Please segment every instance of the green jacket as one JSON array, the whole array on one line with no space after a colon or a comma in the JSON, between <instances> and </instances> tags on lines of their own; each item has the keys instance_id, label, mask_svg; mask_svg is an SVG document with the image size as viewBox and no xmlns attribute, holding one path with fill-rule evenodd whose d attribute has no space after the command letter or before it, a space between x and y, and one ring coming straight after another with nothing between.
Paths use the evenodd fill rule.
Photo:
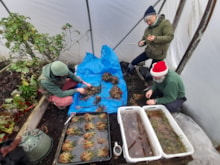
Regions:
<instances>
[{"instance_id":1,"label":"green jacket","mask_svg":"<svg viewBox=\"0 0 220 165\"><path fill-rule=\"evenodd\" d=\"M165 104L170 103L174 101L178 98L182 98L185 97L185 90L183 82L180 76L175 72L171 70L169 70L167 75L166 76L166 77L162 83L156 83L155 81L152 87L152 90L155 91L157 90L161 92L163 95L162 97L156 98L157 105L158 104Z\"/></svg>"},{"instance_id":2,"label":"green jacket","mask_svg":"<svg viewBox=\"0 0 220 165\"><path fill-rule=\"evenodd\" d=\"M174 37L174 33L172 25L169 20L165 19L165 16L163 15L159 15L158 14L157 19L153 26L148 26L145 30L144 35L141 40L145 40L147 47L146 45L145 51L149 57L150 58L158 60L162 60L166 58L168 48L169 48L170 43L173 39ZM155 35L156 37L154 41L148 41L147 38L148 35Z\"/></svg>"},{"instance_id":3,"label":"green jacket","mask_svg":"<svg viewBox=\"0 0 220 165\"><path fill-rule=\"evenodd\" d=\"M70 71L68 72L68 76L61 79L59 78L60 79L55 78L53 74L52 75L51 67L51 63L46 65L42 68L42 72L39 78L38 79L39 85L41 90L43 94L47 96L54 95L55 95L59 97L72 96L76 91L76 89L71 89L63 91L62 88L66 80L66 78L69 78L76 82L81 82L81 80L77 77Z\"/></svg>"}]
</instances>

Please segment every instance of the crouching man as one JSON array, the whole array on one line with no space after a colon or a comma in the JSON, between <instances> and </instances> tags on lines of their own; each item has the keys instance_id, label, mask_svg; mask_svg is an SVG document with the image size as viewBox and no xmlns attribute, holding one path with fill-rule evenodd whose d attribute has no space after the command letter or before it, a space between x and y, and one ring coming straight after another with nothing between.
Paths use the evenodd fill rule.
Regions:
<instances>
[{"instance_id":1,"label":"crouching man","mask_svg":"<svg viewBox=\"0 0 220 165\"><path fill-rule=\"evenodd\" d=\"M175 72L171 70L169 70L165 62L166 61L160 61L158 62L153 64L153 66L150 71L151 74L153 78L153 84L151 88L146 93L146 97L147 99L146 104L149 105L161 104L165 105L167 109L171 112L179 112L182 105L186 100L185 94L185 90L183 82L180 76Z\"/></svg>"},{"instance_id":2,"label":"crouching man","mask_svg":"<svg viewBox=\"0 0 220 165\"><path fill-rule=\"evenodd\" d=\"M74 73L70 71L67 65L60 61L55 61L44 66L42 70L42 72L38 80L40 88L40 92L45 95L47 96L48 101L49 101L55 104L59 109L63 109L72 104L73 100L72 94L73 95L76 91L82 94L86 93L84 88L75 88L78 83L82 83L88 87L92 87L90 86L92 85L84 81L80 78L76 76L75 75Z\"/></svg>"}]
</instances>

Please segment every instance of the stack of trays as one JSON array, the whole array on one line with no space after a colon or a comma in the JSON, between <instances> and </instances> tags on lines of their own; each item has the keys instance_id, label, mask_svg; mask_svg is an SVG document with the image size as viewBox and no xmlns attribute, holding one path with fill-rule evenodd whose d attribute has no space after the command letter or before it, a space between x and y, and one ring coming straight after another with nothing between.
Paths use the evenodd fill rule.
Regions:
<instances>
[{"instance_id":1,"label":"stack of trays","mask_svg":"<svg viewBox=\"0 0 220 165\"><path fill-rule=\"evenodd\" d=\"M124 157L127 162L135 163L136 162L157 160L161 158L167 158L180 157L187 156L193 154L194 150L192 146L187 138L181 129L165 106L161 105L155 105L153 106L142 106L144 107L136 106L130 106L120 107L118 110L118 122L120 126L123 144L123 151Z\"/></svg>"}]
</instances>

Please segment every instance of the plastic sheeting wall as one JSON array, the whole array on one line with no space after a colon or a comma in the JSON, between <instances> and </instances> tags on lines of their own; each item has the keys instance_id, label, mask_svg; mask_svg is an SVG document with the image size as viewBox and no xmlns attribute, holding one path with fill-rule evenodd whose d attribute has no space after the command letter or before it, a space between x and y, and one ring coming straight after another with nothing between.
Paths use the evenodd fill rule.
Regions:
<instances>
[{"instance_id":1,"label":"plastic sheeting wall","mask_svg":"<svg viewBox=\"0 0 220 165\"><path fill-rule=\"evenodd\" d=\"M185 104L188 113L199 123L211 139L218 144L220 144L220 140L219 131L220 133L219 120L220 112L218 109L218 101L220 90L219 83L220 79L218 75L219 57L219 52L220 44L218 35L220 30L218 18L220 5L218 1L210 22L198 46L194 52L192 57L187 64L181 75L186 85L186 91L188 100ZM81 35L74 34L74 41L71 50L62 54L61 59L70 63L80 63L84 57L86 52L92 52L91 38L87 8L86 4L86 0L67 0L63 1L57 0L33 0L29 1L23 0L3 0L11 12L15 12L27 16L31 17L31 21L40 32L53 35L61 32L61 27L67 22L73 25L74 29L79 30ZM156 0L138 0L138 2L133 0L99 0L89 0L89 7L91 16L95 55L100 56L101 45L106 44L113 48L118 44L121 40L134 26L142 17L147 7L156 3ZM168 55L167 60L171 68L175 69L178 65L188 46L197 28L206 7L208 0L192 0L186 2L185 6L178 25L175 32L175 37L171 44ZM114 50L120 59L129 62L136 56L144 50L144 48L138 48L137 43L141 38L146 27L146 23L142 21L137 26L119 46ZM167 0L161 12L165 14L168 19L172 22L174 19L180 1ZM8 14L2 5L0 5L0 18L8 16ZM4 56L8 51L4 46L0 45L0 56ZM158 11L162 1L155 7Z\"/></svg>"},{"instance_id":2,"label":"plastic sheeting wall","mask_svg":"<svg viewBox=\"0 0 220 165\"><path fill-rule=\"evenodd\" d=\"M88 18L87 14L86 1L76 0L67 0L63 1L55 0L49 0L45 1L41 0L33 0L29 1L23 0L18 0L14 1L11 0L4 1L6 5L11 12L18 13L27 16L31 18L30 22L34 25L39 32L44 33L48 33L52 36L61 32L61 28L64 24L69 23L74 26L73 28L80 31L81 35L73 34L74 41L73 40L72 50L65 52L66 56L71 56L73 60L70 62L75 63L80 62L84 56L86 50L91 52L91 46L90 35L88 31L89 29L89 25ZM0 6L0 17L4 17L8 16L8 14L1 4ZM78 40L80 40L79 43L73 42Z\"/></svg>"},{"instance_id":3,"label":"plastic sheeting wall","mask_svg":"<svg viewBox=\"0 0 220 165\"><path fill-rule=\"evenodd\" d=\"M139 0L138 2L131 0L127 0L123 1L119 0L111 0L113 1L105 0L100 1L94 0L89 0L89 5L94 45L94 52L92 52L91 38L86 0L67 0L63 1L55 0L50 0L46 1L40 0L33 0L29 1L23 0L6 0L5 3L11 12L15 12L30 17L32 22L40 32L54 35L61 32L61 27L67 22L71 24L75 29L80 31L80 35L75 34L73 38L73 44L70 50L62 54L61 59L73 63L80 63L84 57L86 52L93 53L100 57L100 51L103 44L107 45L114 48L118 43L142 17L147 7L154 4L157 0ZM129 61L139 53L142 51L137 45L137 43L140 39L146 26L145 22L141 22L129 36L126 41L115 50L121 60L125 60ZM0 18L7 16L8 14L1 4L0 7Z\"/></svg>"},{"instance_id":4,"label":"plastic sheeting wall","mask_svg":"<svg viewBox=\"0 0 220 165\"><path fill-rule=\"evenodd\" d=\"M219 37L220 29L219 18L220 4L218 0L215 9L210 22L201 40L192 57L187 64L182 74L182 76L186 85L186 89L188 100L186 103L187 111L204 130L214 143L220 144L220 135L219 137L220 128L219 126L220 122L219 118L220 116L219 103L220 95L220 85L219 87L220 79L219 73L220 59L219 53L220 51L220 46Z\"/></svg>"},{"instance_id":5,"label":"plastic sheeting wall","mask_svg":"<svg viewBox=\"0 0 220 165\"><path fill-rule=\"evenodd\" d=\"M190 42L193 37L195 32L197 29L202 17L206 7L208 0L199 0L201 1L196 0L192 0L190 1L186 1L185 5L183 10L178 24L175 30L175 35L171 45L170 46L169 52L167 57L167 61L169 61L169 63L170 67L175 68L177 67L185 52ZM165 9L169 8L167 6L169 6L173 4L171 1L167 1L166 6L164 7Z\"/></svg>"},{"instance_id":6,"label":"plastic sheeting wall","mask_svg":"<svg viewBox=\"0 0 220 165\"><path fill-rule=\"evenodd\" d=\"M184 105L186 106L186 111L204 130L213 142L215 144L220 144L220 140L219 131L220 133L219 120L220 112L218 109L218 101L220 90L219 85L220 79L218 75L219 70L218 67L220 65L219 58L219 52L220 44L218 35L220 31L219 24L217 20L217 16L219 12L220 5L218 0L209 24L206 30L202 36L199 44L189 61L186 65L181 75L184 81L186 87L187 101ZM175 69L177 67L197 29L205 10L208 0L194 0L190 1L186 1L180 20L175 31L175 36L170 47L168 55L167 60L171 68ZM174 4L170 1L168 1L164 7L165 11L169 8L166 6L171 6Z\"/></svg>"}]
</instances>

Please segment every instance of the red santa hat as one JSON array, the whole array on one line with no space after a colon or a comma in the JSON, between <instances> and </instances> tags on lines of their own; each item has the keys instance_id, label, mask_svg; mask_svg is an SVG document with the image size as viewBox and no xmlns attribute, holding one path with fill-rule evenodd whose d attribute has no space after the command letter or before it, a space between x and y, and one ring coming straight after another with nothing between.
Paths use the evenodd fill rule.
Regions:
<instances>
[{"instance_id":1,"label":"red santa hat","mask_svg":"<svg viewBox=\"0 0 220 165\"><path fill-rule=\"evenodd\" d=\"M168 68L165 62L166 61L160 61L158 62L153 64L153 66L150 71L151 75L155 77L158 77L166 75L168 72Z\"/></svg>"}]
</instances>

